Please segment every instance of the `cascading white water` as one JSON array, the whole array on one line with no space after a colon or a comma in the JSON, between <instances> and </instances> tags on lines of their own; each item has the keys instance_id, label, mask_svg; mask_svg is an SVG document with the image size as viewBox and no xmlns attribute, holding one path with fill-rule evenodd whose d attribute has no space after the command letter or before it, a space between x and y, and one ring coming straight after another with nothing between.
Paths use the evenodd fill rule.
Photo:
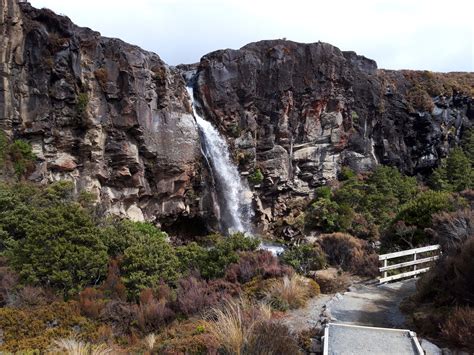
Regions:
<instances>
[{"instance_id":1,"label":"cascading white water","mask_svg":"<svg viewBox=\"0 0 474 355\"><path fill-rule=\"evenodd\" d=\"M224 231L238 231L246 233L251 233L251 218L253 214L251 203L251 193L248 187L241 178L238 170L231 159L227 143L212 124L201 117L197 111L193 93L193 88L187 87L188 93L190 97L194 115L199 129L202 143L202 149L211 168L217 192L221 227Z\"/></svg>"}]
</instances>

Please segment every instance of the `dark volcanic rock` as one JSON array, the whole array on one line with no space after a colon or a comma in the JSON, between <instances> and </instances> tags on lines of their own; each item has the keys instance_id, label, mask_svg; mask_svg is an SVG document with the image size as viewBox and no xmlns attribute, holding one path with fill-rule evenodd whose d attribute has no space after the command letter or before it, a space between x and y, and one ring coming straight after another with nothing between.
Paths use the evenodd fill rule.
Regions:
<instances>
[{"instance_id":1,"label":"dark volcanic rock","mask_svg":"<svg viewBox=\"0 0 474 355\"><path fill-rule=\"evenodd\" d=\"M29 179L39 182L67 179L73 181L78 191L85 189L96 193L108 212L139 220L159 220L175 234L204 233L213 216L206 166L201 157L199 136L185 88L185 80L193 83L203 112L227 137L236 162L243 176L250 176L258 167L263 173L263 182L254 185L254 199L262 229L277 218L290 216L310 198L316 186L335 179L342 166L349 166L358 171L366 171L381 163L395 166L410 174L425 173L435 166L474 118L474 107L470 96L456 92L450 83L453 75L424 72L389 71L379 70L374 61L352 52L344 52L326 43L301 44L284 40L263 41L250 44L238 50L220 50L204 56L199 64L169 67L157 55L116 39L106 38L89 29L77 27L67 18L45 9L39 10L16 0L0 0L0 128L12 138L23 138L31 142L38 159L36 169ZM472 74L462 74L464 86L472 88L474 81Z\"/></svg>"},{"instance_id":2,"label":"dark volcanic rock","mask_svg":"<svg viewBox=\"0 0 474 355\"><path fill-rule=\"evenodd\" d=\"M219 50L203 57L198 69L196 87L205 115L228 135L241 169L251 171L259 167L266 178L262 187L258 190L257 205L261 211L261 218L268 221L268 215L287 215L286 205L292 196L304 194L310 197L314 187L335 178L342 165L349 166L357 171L366 171L381 163L395 166L409 174L417 174L432 168L446 152L451 140L455 140L462 126L469 125L472 118L472 100L467 97L457 102L451 99L444 105L438 100L430 112L416 112L406 98L413 85L406 77L406 73L378 70L375 62L353 52L343 52L327 43L302 44L284 40L272 40L249 44L238 50Z\"/></svg>"},{"instance_id":3,"label":"dark volcanic rock","mask_svg":"<svg viewBox=\"0 0 474 355\"><path fill-rule=\"evenodd\" d=\"M198 133L189 105L184 81L180 71L168 66L156 55L116 39L106 38L89 29L75 26L67 17L59 16L46 9L38 10L25 3L17 4L17 0L1 0L0 23L1 28L0 67L2 78L0 82L0 126L10 136L30 140L38 159L37 170L31 177L40 182L63 179L73 180L78 190L85 189L96 193L109 212L138 220L149 219L172 220L181 215L205 214L205 207L198 199L187 197L201 194L201 157Z\"/></svg>"}]
</instances>

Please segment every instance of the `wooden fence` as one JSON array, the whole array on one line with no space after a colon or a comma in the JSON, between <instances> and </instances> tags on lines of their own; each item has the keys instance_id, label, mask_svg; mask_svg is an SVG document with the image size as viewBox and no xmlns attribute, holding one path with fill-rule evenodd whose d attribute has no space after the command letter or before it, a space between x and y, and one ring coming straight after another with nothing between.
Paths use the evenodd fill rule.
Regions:
<instances>
[{"instance_id":1,"label":"wooden fence","mask_svg":"<svg viewBox=\"0 0 474 355\"><path fill-rule=\"evenodd\" d=\"M385 254L379 256L379 260L383 262L383 266L379 269L383 276L379 280L380 283L396 280L403 278L412 277L425 272L429 270L429 267L417 268L417 265L431 262L439 258L439 255L432 255L419 258L420 254L431 252L430 255L434 252L439 253L440 245L433 245L429 246ZM403 262L395 264L388 265L388 260L403 257L409 256L413 254L413 260ZM412 266L412 271L403 272L388 276L388 271L409 267Z\"/></svg>"}]
</instances>

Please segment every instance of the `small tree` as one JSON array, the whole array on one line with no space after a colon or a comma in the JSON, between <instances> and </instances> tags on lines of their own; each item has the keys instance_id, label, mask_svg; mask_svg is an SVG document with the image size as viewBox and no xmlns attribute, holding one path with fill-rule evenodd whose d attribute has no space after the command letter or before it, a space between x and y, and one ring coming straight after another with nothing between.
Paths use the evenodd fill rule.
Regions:
<instances>
[{"instance_id":1,"label":"small tree","mask_svg":"<svg viewBox=\"0 0 474 355\"><path fill-rule=\"evenodd\" d=\"M125 249L121 267L123 274L123 281L128 290L131 297L136 298L143 289L157 287L161 281L167 283L173 283L179 278L179 261L175 254L173 249L170 244L166 241L166 233L162 232L158 229L149 224L142 223L138 228L142 233L131 246Z\"/></svg>"}]
</instances>

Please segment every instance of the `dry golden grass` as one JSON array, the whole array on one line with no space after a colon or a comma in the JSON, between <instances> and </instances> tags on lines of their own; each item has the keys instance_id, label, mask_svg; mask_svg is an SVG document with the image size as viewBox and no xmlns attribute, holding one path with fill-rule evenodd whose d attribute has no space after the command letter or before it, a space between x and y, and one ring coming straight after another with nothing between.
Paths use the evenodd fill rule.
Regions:
<instances>
[{"instance_id":1,"label":"dry golden grass","mask_svg":"<svg viewBox=\"0 0 474 355\"><path fill-rule=\"evenodd\" d=\"M259 322L268 321L271 317L271 308L267 305L256 305L242 298L238 300L232 300L226 301L222 307L218 308L213 308L206 316L206 328L211 335L220 345L226 351L233 354L241 354L245 346L250 340L252 336L254 328Z\"/></svg>"},{"instance_id":2,"label":"dry golden grass","mask_svg":"<svg viewBox=\"0 0 474 355\"><path fill-rule=\"evenodd\" d=\"M153 350L154 347L157 339L157 337L154 333L150 333L143 339L144 343L148 350Z\"/></svg>"},{"instance_id":3,"label":"dry golden grass","mask_svg":"<svg viewBox=\"0 0 474 355\"><path fill-rule=\"evenodd\" d=\"M308 299L319 294L319 285L312 280L301 276L297 274L294 274L289 277L285 276L281 279L275 280L275 282L270 285L266 293L266 298L268 302L278 309L285 310L286 308L295 309L304 306Z\"/></svg>"},{"instance_id":4,"label":"dry golden grass","mask_svg":"<svg viewBox=\"0 0 474 355\"><path fill-rule=\"evenodd\" d=\"M48 353L58 354L79 355L105 355L110 354L114 351L105 345L106 344L93 345L89 343L81 341L73 337L65 338L54 340L51 348Z\"/></svg>"}]
</instances>

